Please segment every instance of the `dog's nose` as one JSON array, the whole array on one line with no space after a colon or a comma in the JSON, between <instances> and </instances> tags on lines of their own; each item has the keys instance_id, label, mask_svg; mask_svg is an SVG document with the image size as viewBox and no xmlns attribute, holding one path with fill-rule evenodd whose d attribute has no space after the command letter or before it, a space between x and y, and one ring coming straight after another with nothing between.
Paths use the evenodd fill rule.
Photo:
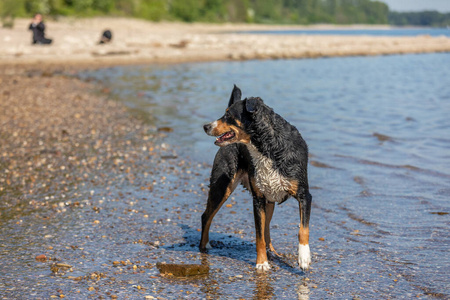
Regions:
<instances>
[{"instance_id":1,"label":"dog's nose","mask_svg":"<svg viewBox=\"0 0 450 300\"><path fill-rule=\"evenodd\" d=\"M211 129L211 125L209 122L207 125L206 123L203 127L204 130L207 134Z\"/></svg>"}]
</instances>

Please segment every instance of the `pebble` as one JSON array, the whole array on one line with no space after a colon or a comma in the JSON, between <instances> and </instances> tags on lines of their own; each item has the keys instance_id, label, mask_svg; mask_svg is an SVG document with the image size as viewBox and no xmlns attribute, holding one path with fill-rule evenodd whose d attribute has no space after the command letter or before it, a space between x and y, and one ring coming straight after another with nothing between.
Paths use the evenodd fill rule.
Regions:
<instances>
[{"instance_id":1,"label":"pebble","mask_svg":"<svg viewBox=\"0 0 450 300\"><path fill-rule=\"evenodd\" d=\"M38 255L35 257L36 261L43 262L47 261L48 258L47 257L45 254L41 254L39 255Z\"/></svg>"}]
</instances>

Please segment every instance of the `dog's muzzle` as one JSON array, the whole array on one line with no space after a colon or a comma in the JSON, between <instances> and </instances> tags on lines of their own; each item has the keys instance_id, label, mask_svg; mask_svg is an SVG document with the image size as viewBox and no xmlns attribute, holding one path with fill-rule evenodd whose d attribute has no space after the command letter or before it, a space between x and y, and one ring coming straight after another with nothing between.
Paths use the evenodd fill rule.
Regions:
<instances>
[{"instance_id":1,"label":"dog's muzzle","mask_svg":"<svg viewBox=\"0 0 450 300\"><path fill-rule=\"evenodd\" d=\"M211 135L212 135L211 132L213 128L212 124L210 123L206 124L203 127L204 130L206 134Z\"/></svg>"}]
</instances>

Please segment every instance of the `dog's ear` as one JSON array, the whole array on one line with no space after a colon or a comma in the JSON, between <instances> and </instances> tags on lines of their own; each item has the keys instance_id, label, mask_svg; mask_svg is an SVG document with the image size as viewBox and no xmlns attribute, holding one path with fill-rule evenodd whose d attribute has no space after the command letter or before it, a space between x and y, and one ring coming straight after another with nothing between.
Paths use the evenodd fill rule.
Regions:
<instances>
[{"instance_id":1,"label":"dog's ear","mask_svg":"<svg viewBox=\"0 0 450 300\"><path fill-rule=\"evenodd\" d=\"M241 96L242 94L240 89L235 85L232 91L228 105L228 107L229 107L235 103L237 101L241 100Z\"/></svg>"},{"instance_id":2,"label":"dog's ear","mask_svg":"<svg viewBox=\"0 0 450 300\"><path fill-rule=\"evenodd\" d=\"M255 98L251 97L246 100L246 110L251 113L252 113L256 112L263 103L263 101L261 98L257 97Z\"/></svg>"}]
</instances>

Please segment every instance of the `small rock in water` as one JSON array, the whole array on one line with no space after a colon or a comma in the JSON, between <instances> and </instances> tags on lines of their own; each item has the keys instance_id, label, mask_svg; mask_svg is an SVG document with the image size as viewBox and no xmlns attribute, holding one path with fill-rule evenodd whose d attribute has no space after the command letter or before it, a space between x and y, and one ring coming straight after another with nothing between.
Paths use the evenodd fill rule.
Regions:
<instances>
[{"instance_id":1,"label":"small rock in water","mask_svg":"<svg viewBox=\"0 0 450 300\"><path fill-rule=\"evenodd\" d=\"M179 157L175 155L174 155L163 155L162 154L161 159L175 159Z\"/></svg>"},{"instance_id":2,"label":"small rock in water","mask_svg":"<svg viewBox=\"0 0 450 300\"><path fill-rule=\"evenodd\" d=\"M169 127L159 127L157 130L160 132L173 132L173 128Z\"/></svg>"},{"instance_id":3,"label":"small rock in water","mask_svg":"<svg viewBox=\"0 0 450 300\"><path fill-rule=\"evenodd\" d=\"M312 160L311 159L310 164L313 166L320 168L327 168L334 169L334 167L324 163L318 161Z\"/></svg>"},{"instance_id":4,"label":"small rock in water","mask_svg":"<svg viewBox=\"0 0 450 300\"><path fill-rule=\"evenodd\" d=\"M50 266L50 270L55 274L64 274L66 271L71 270L72 266L64 263L54 263Z\"/></svg>"},{"instance_id":5,"label":"small rock in water","mask_svg":"<svg viewBox=\"0 0 450 300\"><path fill-rule=\"evenodd\" d=\"M173 276L183 277L181 276L187 276L200 275L209 273L209 266L207 265L193 264L172 264L162 263L158 262L156 265L159 270L161 274L166 274L167 276L170 272Z\"/></svg>"},{"instance_id":6,"label":"small rock in water","mask_svg":"<svg viewBox=\"0 0 450 300\"><path fill-rule=\"evenodd\" d=\"M47 260L47 256L45 254L42 254L38 255L35 257L36 261L45 262Z\"/></svg>"},{"instance_id":7,"label":"small rock in water","mask_svg":"<svg viewBox=\"0 0 450 300\"><path fill-rule=\"evenodd\" d=\"M450 213L446 212L430 212L431 214L442 215L447 215Z\"/></svg>"},{"instance_id":8,"label":"small rock in water","mask_svg":"<svg viewBox=\"0 0 450 300\"><path fill-rule=\"evenodd\" d=\"M389 136L375 132L374 134L373 132L373 136L375 136L378 140L382 142L387 141L392 141L392 138Z\"/></svg>"}]
</instances>

